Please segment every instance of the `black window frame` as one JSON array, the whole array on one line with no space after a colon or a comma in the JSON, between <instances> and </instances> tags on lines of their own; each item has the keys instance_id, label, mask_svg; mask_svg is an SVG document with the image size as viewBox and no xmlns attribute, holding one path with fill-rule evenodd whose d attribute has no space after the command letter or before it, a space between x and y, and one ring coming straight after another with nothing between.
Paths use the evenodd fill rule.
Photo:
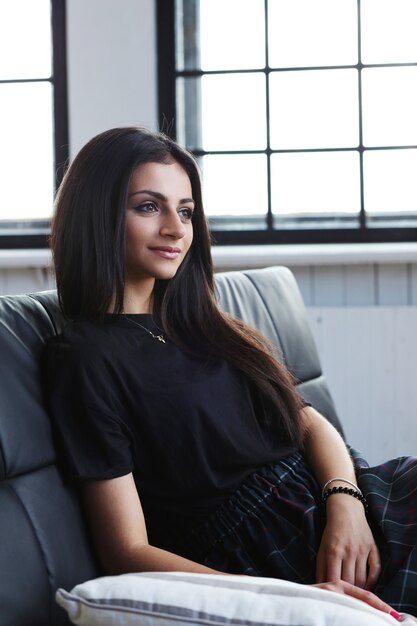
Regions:
<instances>
[{"instance_id":1,"label":"black window frame","mask_svg":"<svg viewBox=\"0 0 417 626\"><path fill-rule=\"evenodd\" d=\"M214 218L210 220L214 243L221 245L263 244L352 243L404 242L417 240L417 218L410 217L400 218L393 215L388 215L380 220L381 226L367 225L364 204L363 181L363 154L365 150L375 150L391 148L388 146L374 148L364 147L362 141L362 113L360 100L359 113L359 124L360 138L359 147L350 149L359 152L361 176L361 205L358 225L351 226L352 219L345 220L335 215L332 228L332 218L315 218L313 227L303 227L302 220L293 220L292 225L279 229L273 226L273 218L270 205L266 219L266 226L261 229L239 228L238 220L231 218L229 224L223 220L227 227L222 229L222 220ZM197 70L177 70L176 63L175 0L157 0L157 18L158 116L160 129L174 139L178 139L176 116L176 79L183 77L197 77L206 74L223 72L204 72ZM369 67L415 66L417 63L398 63L365 65L361 62L360 11L360 0L357 0L358 10L358 64L340 67L357 69L359 73L359 97L361 101L361 71ZM268 170L270 154L282 152L292 152L291 150L270 150L268 137L267 149L255 152L268 155ZM209 154L227 154L227 151L206 152L202 150L192 150L197 158ZM282 71L276 68L267 66L255 71L263 71L267 75L272 71ZM266 32L268 28L267 0L265 0ZM319 150L294 150L293 152L321 152ZM417 148L417 146L398 146L407 149ZM283 71L303 68L285 68ZM327 149L322 151L329 152L338 150ZM270 186L270 176L268 171L268 186ZM330 69L309 67L308 69ZM402 220L405 226L398 226ZM248 70L236 70L235 73Z\"/></svg>"},{"instance_id":2,"label":"black window frame","mask_svg":"<svg viewBox=\"0 0 417 626\"><path fill-rule=\"evenodd\" d=\"M67 70L66 45L66 0L51 0L52 62L52 76L48 79L53 85L54 162L55 182L55 191L59 187L69 155L68 128ZM12 223L5 228L0 222L0 249L32 249L49 248L50 225L49 221L28 221L18 220L16 224ZM11 80L0 81L4 83L21 82L32 82L37 79Z\"/></svg>"}]
</instances>

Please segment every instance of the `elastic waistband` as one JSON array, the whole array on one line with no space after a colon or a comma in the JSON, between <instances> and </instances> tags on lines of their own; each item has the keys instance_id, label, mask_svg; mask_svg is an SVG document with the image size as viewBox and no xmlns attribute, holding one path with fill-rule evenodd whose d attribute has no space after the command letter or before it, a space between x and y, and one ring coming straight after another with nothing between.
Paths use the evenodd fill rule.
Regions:
<instances>
[{"instance_id":1,"label":"elastic waistband","mask_svg":"<svg viewBox=\"0 0 417 626\"><path fill-rule=\"evenodd\" d=\"M188 546L191 550L188 554L189 558L200 559L212 547L217 543L222 541L226 534L237 528L247 516L266 504L273 494L281 491L283 486L286 485L284 497L289 496L289 491L294 488L294 483L303 483L304 489L307 483L309 491L313 488L319 498L320 492L301 453L297 452L276 464L267 466L258 470L248 477L236 491L210 516L208 520L197 528L193 529L187 539Z\"/></svg>"}]
</instances>

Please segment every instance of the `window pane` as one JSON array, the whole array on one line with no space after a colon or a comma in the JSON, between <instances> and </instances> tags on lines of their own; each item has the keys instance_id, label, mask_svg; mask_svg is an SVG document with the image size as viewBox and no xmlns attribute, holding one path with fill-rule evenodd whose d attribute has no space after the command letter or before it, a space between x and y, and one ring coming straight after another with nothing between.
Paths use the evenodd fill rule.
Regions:
<instances>
[{"instance_id":1,"label":"window pane","mask_svg":"<svg viewBox=\"0 0 417 626\"><path fill-rule=\"evenodd\" d=\"M199 17L200 3L195 0L175 0L175 31L176 53L176 68L181 71L185 69L192 70L199 69L201 64L200 59L200 35L198 27L199 21Z\"/></svg>"},{"instance_id":2,"label":"window pane","mask_svg":"<svg viewBox=\"0 0 417 626\"><path fill-rule=\"evenodd\" d=\"M267 170L266 157L262 155L242 155L208 155L202 158L202 167L205 211L210 216L234 216L245 215L245 216L266 214L268 205L267 198Z\"/></svg>"},{"instance_id":3,"label":"window pane","mask_svg":"<svg viewBox=\"0 0 417 626\"><path fill-rule=\"evenodd\" d=\"M374 68L364 69L362 79L363 101L363 128L364 146L378 146L413 145L417 144L417 67L395 67L391 68Z\"/></svg>"},{"instance_id":4,"label":"window pane","mask_svg":"<svg viewBox=\"0 0 417 626\"><path fill-rule=\"evenodd\" d=\"M265 66L265 47L264 2L260 0L200 0L201 63L201 69L206 70L229 69L253 69Z\"/></svg>"},{"instance_id":5,"label":"window pane","mask_svg":"<svg viewBox=\"0 0 417 626\"><path fill-rule=\"evenodd\" d=\"M181 145L187 146L190 150L202 149L201 118L201 77L191 78L179 78L176 82L176 106L177 128L177 138Z\"/></svg>"},{"instance_id":6,"label":"window pane","mask_svg":"<svg viewBox=\"0 0 417 626\"><path fill-rule=\"evenodd\" d=\"M269 66L274 67L302 67L356 64L358 59L357 26L357 0L351 0L300 0L269 0L268 6L269 26Z\"/></svg>"},{"instance_id":7,"label":"window pane","mask_svg":"<svg viewBox=\"0 0 417 626\"><path fill-rule=\"evenodd\" d=\"M417 150L413 149L403 150L373 150L364 152L364 179L365 209L368 214L412 212L417 217L417 188L416 183L417 161Z\"/></svg>"},{"instance_id":8,"label":"window pane","mask_svg":"<svg viewBox=\"0 0 417 626\"><path fill-rule=\"evenodd\" d=\"M350 69L322 70L275 72L270 75L270 107L271 145L273 149L355 147L359 144L358 117L358 85L357 70Z\"/></svg>"},{"instance_id":9,"label":"window pane","mask_svg":"<svg viewBox=\"0 0 417 626\"><path fill-rule=\"evenodd\" d=\"M299 215L326 214L354 214L360 212L359 154L355 151L350 152L273 154L271 158L272 198L272 210L274 214L284 215L293 214Z\"/></svg>"},{"instance_id":10,"label":"window pane","mask_svg":"<svg viewBox=\"0 0 417 626\"><path fill-rule=\"evenodd\" d=\"M260 73L233 74L207 75L202 77L202 127L203 149L208 150L254 150L266 148L266 115L265 92L265 76Z\"/></svg>"},{"instance_id":11,"label":"window pane","mask_svg":"<svg viewBox=\"0 0 417 626\"><path fill-rule=\"evenodd\" d=\"M417 62L417 38L416 34L417 22L417 0L362 0L361 7L362 61L367 64L384 63Z\"/></svg>"},{"instance_id":12,"label":"window pane","mask_svg":"<svg viewBox=\"0 0 417 626\"><path fill-rule=\"evenodd\" d=\"M38 219L51 217L52 210L54 181L53 174L52 88L50 83L37 83L0 84L0 135L1 139L0 168L2 175L2 183L0 189L0 219Z\"/></svg>"},{"instance_id":13,"label":"window pane","mask_svg":"<svg viewBox=\"0 0 417 626\"><path fill-rule=\"evenodd\" d=\"M1 0L0 5L0 79L47 78L51 76L51 27L50 0Z\"/></svg>"}]
</instances>

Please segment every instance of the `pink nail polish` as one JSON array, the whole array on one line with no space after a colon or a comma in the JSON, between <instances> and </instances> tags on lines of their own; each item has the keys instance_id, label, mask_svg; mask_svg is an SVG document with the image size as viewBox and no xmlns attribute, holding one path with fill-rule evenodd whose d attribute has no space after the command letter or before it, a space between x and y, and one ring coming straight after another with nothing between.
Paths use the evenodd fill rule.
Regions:
<instances>
[{"instance_id":1,"label":"pink nail polish","mask_svg":"<svg viewBox=\"0 0 417 626\"><path fill-rule=\"evenodd\" d=\"M389 614L397 620L399 620L401 619L401 615L396 611L395 610L391 610Z\"/></svg>"}]
</instances>

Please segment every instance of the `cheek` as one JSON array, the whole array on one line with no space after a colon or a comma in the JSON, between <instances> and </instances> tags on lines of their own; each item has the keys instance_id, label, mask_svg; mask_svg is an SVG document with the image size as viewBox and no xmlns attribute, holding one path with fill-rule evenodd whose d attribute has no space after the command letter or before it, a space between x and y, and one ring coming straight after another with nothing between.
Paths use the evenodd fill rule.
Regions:
<instances>
[{"instance_id":1,"label":"cheek","mask_svg":"<svg viewBox=\"0 0 417 626\"><path fill-rule=\"evenodd\" d=\"M138 222L140 220L127 223L126 228L126 244L128 248L134 248L143 243L144 239L146 239L146 225Z\"/></svg>"},{"instance_id":2,"label":"cheek","mask_svg":"<svg viewBox=\"0 0 417 626\"><path fill-rule=\"evenodd\" d=\"M189 234L188 232L187 235L187 250L189 250L192 244L193 240L193 230L191 226Z\"/></svg>"},{"instance_id":3,"label":"cheek","mask_svg":"<svg viewBox=\"0 0 417 626\"><path fill-rule=\"evenodd\" d=\"M128 252L132 252L137 246L137 239L134 234L134 233L130 228L126 233L126 248Z\"/></svg>"}]
</instances>

